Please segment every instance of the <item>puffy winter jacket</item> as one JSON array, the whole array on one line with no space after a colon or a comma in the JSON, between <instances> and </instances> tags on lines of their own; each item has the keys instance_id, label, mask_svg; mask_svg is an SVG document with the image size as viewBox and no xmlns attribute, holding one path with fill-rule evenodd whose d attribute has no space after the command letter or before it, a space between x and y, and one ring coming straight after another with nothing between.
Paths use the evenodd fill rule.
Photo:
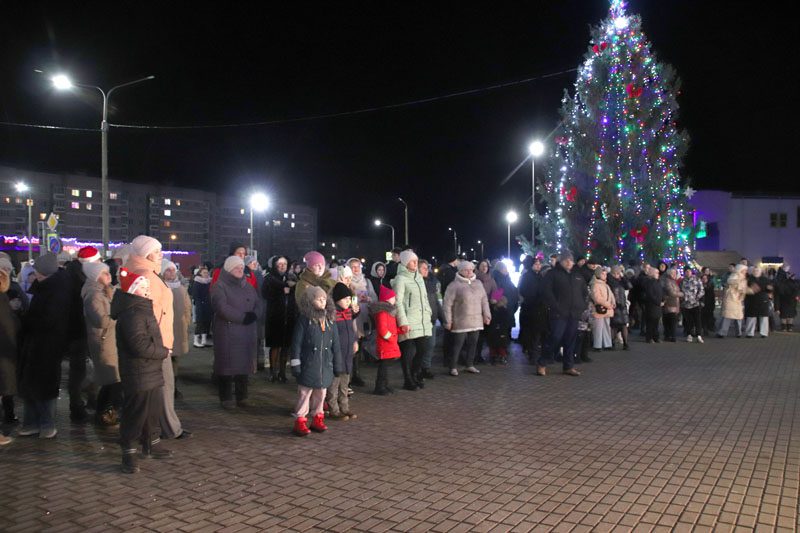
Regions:
<instances>
[{"instance_id":1,"label":"puffy winter jacket","mask_svg":"<svg viewBox=\"0 0 800 533\"><path fill-rule=\"evenodd\" d=\"M571 319L578 320L586 307L587 285L582 275L574 268L569 272L559 263L545 275L542 294L550 312L550 319Z\"/></svg>"},{"instance_id":2,"label":"puffy winter jacket","mask_svg":"<svg viewBox=\"0 0 800 533\"><path fill-rule=\"evenodd\" d=\"M335 375L344 372L337 327L331 319L325 319L325 331L322 330L319 320L301 316L296 321L290 352L292 373L297 379L298 384L307 387L317 389L327 389L331 384Z\"/></svg>"},{"instance_id":3,"label":"puffy winter jacket","mask_svg":"<svg viewBox=\"0 0 800 533\"><path fill-rule=\"evenodd\" d=\"M450 326L450 331L457 333L483 330L485 324L491 320L491 313L485 291L481 282L475 277L468 279L458 274L454 282L450 284L444 296L443 309L445 324Z\"/></svg>"},{"instance_id":4,"label":"puffy winter jacket","mask_svg":"<svg viewBox=\"0 0 800 533\"><path fill-rule=\"evenodd\" d=\"M397 322L398 327L408 326L409 332L400 335L399 342L432 335L432 326L430 318L432 313L428 299L424 279L419 272L410 272L402 265L398 265L397 274L392 281L392 287L396 294Z\"/></svg>"},{"instance_id":5,"label":"puffy winter jacket","mask_svg":"<svg viewBox=\"0 0 800 533\"><path fill-rule=\"evenodd\" d=\"M376 326L376 350L378 359L395 359L400 357L401 353L398 342L398 332L395 314L395 306L385 302L379 302L371 306Z\"/></svg>"}]
</instances>

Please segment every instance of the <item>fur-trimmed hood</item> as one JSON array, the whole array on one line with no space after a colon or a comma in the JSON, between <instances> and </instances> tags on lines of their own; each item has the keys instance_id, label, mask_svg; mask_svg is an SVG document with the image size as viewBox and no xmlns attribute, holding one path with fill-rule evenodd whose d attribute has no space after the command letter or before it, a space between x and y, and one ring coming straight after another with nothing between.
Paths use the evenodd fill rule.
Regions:
<instances>
[{"instance_id":1,"label":"fur-trimmed hood","mask_svg":"<svg viewBox=\"0 0 800 533\"><path fill-rule=\"evenodd\" d=\"M330 296L328 296L325 310L320 310L313 306L313 300L318 290L323 290L317 287L309 287L303 294L298 303L298 310L300 314L307 318L314 320L318 320L324 318L331 322L335 322L335 305Z\"/></svg>"},{"instance_id":2,"label":"fur-trimmed hood","mask_svg":"<svg viewBox=\"0 0 800 533\"><path fill-rule=\"evenodd\" d=\"M370 314L374 316L381 312L387 312L392 316L396 316L396 305L393 305L387 302L376 302L369 305Z\"/></svg>"}]
</instances>

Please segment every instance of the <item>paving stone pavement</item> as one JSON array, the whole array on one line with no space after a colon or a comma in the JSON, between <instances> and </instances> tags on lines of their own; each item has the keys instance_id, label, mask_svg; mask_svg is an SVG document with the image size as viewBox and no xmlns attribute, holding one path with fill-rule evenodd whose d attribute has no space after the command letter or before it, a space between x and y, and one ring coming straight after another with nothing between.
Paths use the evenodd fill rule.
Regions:
<instances>
[{"instance_id":1,"label":"paving stone pavement","mask_svg":"<svg viewBox=\"0 0 800 533\"><path fill-rule=\"evenodd\" d=\"M516 350L508 367L483 366L481 375L437 376L424 390L377 397L359 387L351 401L358 420L328 423L330 431L301 438L290 435L295 386L266 384L263 373L251 378L252 407L229 413L220 409L210 378L211 349L194 350L182 360L179 384L186 398L176 403L185 426L195 432L191 440L169 442L174 459L143 461L139 475L122 475L114 431L70 423L65 398L59 402L59 436L51 441L22 437L0 450L0 531L33 531L349 531L797 531L800 476L800 334L776 334L767 339L709 339L705 345L683 343L651 345L635 342L631 352L603 352L576 378L560 375L554 365L549 376L539 377ZM400 369L396 365L389 374L394 387L401 388Z\"/></svg>"}]
</instances>

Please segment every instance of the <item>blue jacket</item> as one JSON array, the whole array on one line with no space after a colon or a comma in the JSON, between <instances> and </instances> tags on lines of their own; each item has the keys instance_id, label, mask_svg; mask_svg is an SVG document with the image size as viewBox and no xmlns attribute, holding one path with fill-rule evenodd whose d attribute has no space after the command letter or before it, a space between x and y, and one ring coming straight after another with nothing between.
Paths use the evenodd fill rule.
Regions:
<instances>
[{"instance_id":1,"label":"blue jacket","mask_svg":"<svg viewBox=\"0 0 800 533\"><path fill-rule=\"evenodd\" d=\"M290 352L291 356L291 372L297 379L299 385L316 389L325 389L331 386L335 374L343 374L344 368L336 323L326 318L325 332L321 329L319 320L309 318L305 316L299 316L295 325Z\"/></svg>"}]
</instances>

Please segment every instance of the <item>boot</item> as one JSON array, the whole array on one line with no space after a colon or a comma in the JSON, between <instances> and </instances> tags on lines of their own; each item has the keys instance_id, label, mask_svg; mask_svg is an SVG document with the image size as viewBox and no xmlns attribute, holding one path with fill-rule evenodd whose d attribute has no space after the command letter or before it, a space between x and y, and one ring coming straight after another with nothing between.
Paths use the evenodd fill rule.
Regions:
<instances>
[{"instance_id":1,"label":"boot","mask_svg":"<svg viewBox=\"0 0 800 533\"><path fill-rule=\"evenodd\" d=\"M19 422L19 418L15 414L15 407L14 396L2 396L2 405L4 414L3 423L7 425L11 425L15 424Z\"/></svg>"},{"instance_id":2,"label":"boot","mask_svg":"<svg viewBox=\"0 0 800 533\"><path fill-rule=\"evenodd\" d=\"M114 427L119 425L119 420L114 408L109 408L104 411L97 412L95 416L95 424L101 427Z\"/></svg>"},{"instance_id":3,"label":"boot","mask_svg":"<svg viewBox=\"0 0 800 533\"><path fill-rule=\"evenodd\" d=\"M201 341L202 336L198 334L194 334L193 346L197 348L202 348L204 347L202 342Z\"/></svg>"},{"instance_id":4,"label":"boot","mask_svg":"<svg viewBox=\"0 0 800 533\"><path fill-rule=\"evenodd\" d=\"M157 441L144 443L142 447L142 454L143 458L148 459L152 458L161 459L169 458L173 455L172 451L163 447L159 439L155 440Z\"/></svg>"},{"instance_id":5,"label":"boot","mask_svg":"<svg viewBox=\"0 0 800 533\"><path fill-rule=\"evenodd\" d=\"M213 341L209 339L207 334L202 334L201 337L201 343L202 343L204 347L212 347L213 345Z\"/></svg>"},{"instance_id":6,"label":"boot","mask_svg":"<svg viewBox=\"0 0 800 533\"><path fill-rule=\"evenodd\" d=\"M303 437L309 435L310 431L307 426L307 418L303 417L298 417L295 421L293 432L295 435Z\"/></svg>"},{"instance_id":7,"label":"boot","mask_svg":"<svg viewBox=\"0 0 800 533\"><path fill-rule=\"evenodd\" d=\"M235 391L236 403L238 407L248 407L247 397L248 399L248 378L245 374L245 376L235 376Z\"/></svg>"},{"instance_id":8,"label":"boot","mask_svg":"<svg viewBox=\"0 0 800 533\"><path fill-rule=\"evenodd\" d=\"M123 453L122 458L122 472L128 474L133 474L139 472L138 459L135 453Z\"/></svg>"},{"instance_id":9,"label":"boot","mask_svg":"<svg viewBox=\"0 0 800 533\"><path fill-rule=\"evenodd\" d=\"M328 429L324 422L324 414L318 414L314 416L310 429L317 432L323 432Z\"/></svg>"}]
</instances>

